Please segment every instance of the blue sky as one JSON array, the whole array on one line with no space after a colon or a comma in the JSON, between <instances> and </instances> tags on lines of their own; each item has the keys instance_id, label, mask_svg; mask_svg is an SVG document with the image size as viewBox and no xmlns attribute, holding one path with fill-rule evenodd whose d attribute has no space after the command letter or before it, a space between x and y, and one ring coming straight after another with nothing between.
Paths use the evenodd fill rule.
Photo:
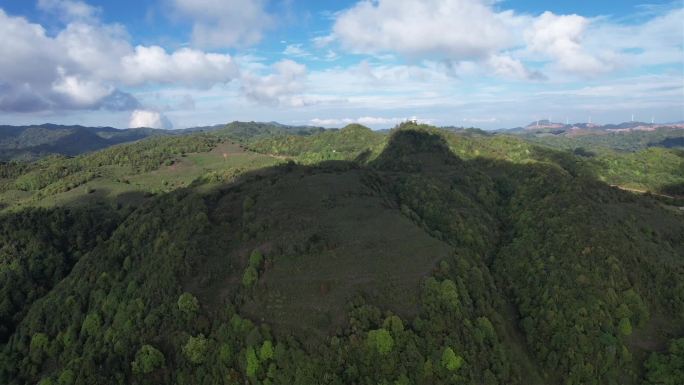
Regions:
<instances>
[{"instance_id":1,"label":"blue sky","mask_svg":"<svg viewBox=\"0 0 684 385\"><path fill-rule=\"evenodd\" d=\"M583 1L575 2L468 0L284 1L196 0L0 0L0 124L30 124L48 122L91 125L174 127L179 128L241 120L270 121L338 127L355 121L376 128L390 127L409 117L438 125L475 126L485 128L515 127L537 119L578 122L622 122L634 115L638 120L663 122L684 120L684 11L681 1Z\"/></svg>"}]
</instances>

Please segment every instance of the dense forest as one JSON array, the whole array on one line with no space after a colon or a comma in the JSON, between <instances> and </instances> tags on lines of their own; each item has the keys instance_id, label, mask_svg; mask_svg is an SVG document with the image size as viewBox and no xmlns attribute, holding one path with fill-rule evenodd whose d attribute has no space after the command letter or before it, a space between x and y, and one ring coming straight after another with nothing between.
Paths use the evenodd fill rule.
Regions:
<instances>
[{"instance_id":1,"label":"dense forest","mask_svg":"<svg viewBox=\"0 0 684 385\"><path fill-rule=\"evenodd\" d=\"M181 136L155 137L71 158L54 156L30 163L15 162L0 164L0 383L8 384L438 384L684 384L684 214L680 189L684 181L684 155L674 149L651 148L622 153L606 147L587 149L549 147L517 136L489 134L475 130L453 131L406 122L385 134L356 125L329 132L305 127L290 131L256 123L218 128ZM647 194L621 189L631 187L652 191Z\"/></svg>"}]
</instances>

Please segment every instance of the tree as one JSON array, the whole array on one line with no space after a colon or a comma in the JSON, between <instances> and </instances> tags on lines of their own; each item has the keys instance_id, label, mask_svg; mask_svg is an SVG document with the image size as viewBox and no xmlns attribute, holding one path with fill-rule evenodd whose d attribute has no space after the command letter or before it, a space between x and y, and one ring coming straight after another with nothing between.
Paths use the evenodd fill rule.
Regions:
<instances>
[{"instance_id":1,"label":"tree","mask_svg":"<svg viewBox=\"0 0 684 385\"><path fill-rule=\"evenodd\" d=\"M33 335L30 344L30 352L31 358L33 362L38 364L42 362L43 356L48 349L49 339L47 335L43 333L37 333Z\"/></svg>"},{"instance_id":2,"label":"tree","mask_svg":"<svg viewBox=\"0 0 684 385\"><path fill-rule=\"evenodd\" d=\"M136 354L135 359L131 364L133 373L140 374L147 374L157 369L165 366L165 358L162 352L161 352L152 346L146 344L141 347Z\"/></svg>"},{"instance_id":3,"label":"tree","mask_svg":"<svg viewBox=\"0 0 684 385\"><path fill-rule=\"evenodd\" d=\"M445 304L447 304L449 308L457 308L459 304L459 300L458 293L455 283L448 279L446 279L440 283L440 293L441 297Z\"/></svg>"},{"instance_id":4,"label":"tree","mask_svg":"<svg viewBox=\"0 0 684 385\"><path fill-rule=\"evenodd\" d=\"M443 350L442 358L441 359L441 363L443 367L450 371L455 371L459 369L463 364L463 358L455 354L455 353L449 346Z\"/></svg>"},{"instance_id":5,"label":"tree","mask_svg":"<svg viewBox=\"0 0 684 385\"><path fill-rule=\"evenodd\" d=\"M427 378L431 378L434 374L434 367L432 362L429 358L424 362L423 367L423 377Z\"/></svg>"},{"instance_id":6,"label":"tree","mask_svg":"<svg viewBox=\"0 0 684 385\"><path fill-rule=\"evenodd\" d=\"M410 380L405 374L401 374L394 382L393 385L411 385L411 381Z\"/></svg>"},{"instance_id":7,"label":"tree","mask_svg":"<svg viewBox=\"0 0 684 385\"><path fill-rule=\"evenodd\" d=\"M496 333L492 324L490 320L486 317L477 317L477 329L481 332L485 339L491 342L495 341L496 337Z\"/></svg>"},{"instance_id":8,"label":"tree","mask_svg":"<svg viewBox=\"0 0 684 385\"><path fill-rule=\"evenodd\" d=\"M399 317L395 315L391 315L384 320L383 324L383 328L388 329L394 334L395 334L404 330L404 326L402 321Z\"/></svg>"},{"instance_id":9,"label":"tree","mask_svg":"<svg viewBox=\"0 0 684 385\"><path fill-rule=\"evenodd\" d=\"M199 311L199 302L196 297L191 294L186 292L182 294L179 298L177 302L178 307L180 311L188 315L192 315Z\"/></svg>"},{"instance_id":10,"label":"tree","mask_svg":"<svg viewBox=\"0 0 684 385\"><path fill-rule=\"evenodd\" d=\"M255 250L250 254L249 261L249 265L255 268L256 269L258 269L261 264L263 260L263 256L259 250Z\"/></svg>"},{"instance_id":11,"label":"tree","mask_svg":"<svg viewBox=\"0 0 684 385\"><path fill-rule=\"evenodd\" d=\"M627 336L632 334L632 326L630 321L629 318L622 318L618 326L619 329L622 334Z\"/></svg>"},{"instance_id":12,"label":"tree","mask_svg":"<svg viewBox=\"0 0 684 385\"><path fill-rule=\"evenodd\" d=\"M273 348L272 342L269 340L265 340L267 341L264 341L259 351L259 357L261 361L265 361L272 358L274 353Z\"/></svg>"},{"instance_id":13,"label":"tree","mask_svg":"<svg viewBox=\"0 0 684 385\"><path fill-rule=\"evenodd\" d=\"M243 201L243 210L245 211L249 211L254 205L256 203L253 197L249 196Z\"/></svg>"},{"instance_id":14,"label":"tree","mask_svg":"<svg viewBox=\"0 0 684 385\"><path fill-rule=\"evenodd\" d=\"M250 266L248 266L243 275L242 282L244 286L249 288L252 287L257 280L258 279L258 275L257 271L254 267Z\"/></svg>"},{"instance_id":15,"label":"tree","mask_svg":"<svg viewBox=\"0 0 684 385\"><path fill-rule=\"evenodd\" d=\"M249 346L246 351L246 362L247 360L246 372L247 376L251 378L256 378L256 373L259 367L259 360L253 347Z\"/></svg>"},{"instance_id":16,"label":"tree","mask_svg":"<svg viewBox=\"0 0 684 385\"><path fill-rule=\"evenodd\" d=\"M59 377L58 378L57 383L60 385L70 385L74 384L75 376L73 371L69 369L65 369L67 370L62 371Z\"/></svg>"},{"instance_id":17,"label":"tree","mask_svg":"<svg viewBox=\"0 0 684 385\"><path fill-rule=\"evenodd\" d=\"M230 364L229 363L232 358L232 350L230 345L226 343L222 343L219 349L219 357L221 362L226 364Z\"/></svg>"},{"instance_id":18,"label":"tree","mask_svg":"<svg viewBox=\"0 0 684 385\"><path fill-rule=\"evenodd\" d=\"M208 341L203 334L200 334L196 337L190 337L187 342L183 348L183 352L188 360L195 364L200 364L205 361L208 348Z\"/></svg>"},{"instance_id":19,"label":"tree","mask_svg":"<svg viewBox=\"0 0 684 385\"><path fill-rule=\"evenodd\" d=\"M81 334L88 336L93 336L98 334L102 321L100 315L96 313L89 313L86 317L82 325Z\"/></svg>"},{"instance_id":20,"label":"tree","mask_svg":"<svg viewBox=\"0 0 684 385\"><path fill-rule=\"evenodd\" d=\"M367 343L370 348L376 351L382 355L385 355L392 351L394 341L390 333L386 329L382 328L380 329L372 330L368 332Z\"/></svg>"}]
</instances>

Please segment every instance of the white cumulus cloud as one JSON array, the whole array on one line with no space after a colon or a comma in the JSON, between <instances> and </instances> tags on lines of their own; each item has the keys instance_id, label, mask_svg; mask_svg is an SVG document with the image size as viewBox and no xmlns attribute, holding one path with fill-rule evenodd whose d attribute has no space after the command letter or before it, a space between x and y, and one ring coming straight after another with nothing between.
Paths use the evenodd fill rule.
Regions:
<instances>
[{"instance_id":1,"label":"white cumulus cloud","mask_svg":"<svg viewBox=\"0 0 684 385\"><path fill-rule=\"evenodd\" d=\"M377 1L361 1L351 8L344 11L337 17L333 29L334 37L338 39L344 47L355 52L370 53L396 52L413 57L433 56L458 60L482 58L512 43L511 35L507 28L507 15L496 13L491 7L489 1L471 0L428 0L420 1L398 0L379 0Z\"/></svg>"},{"instance_id":2,"label":"white cumulus cloud","mask_svg":"<svg viewBox=\"0 0 684 385\"><path fill-rule=\"evenodd\" d=\"M64 70L60 67L60 78L53 83L52 90L67 97L73 104L74 107L91 107L93 103L101 100L114 92L114 87L103 84L97 81L82 78L77 75L66 75Z\"/></svg>"},{"instance_id":3,"label":"white cumulus cloud","mask_svg":"<svg viewBox=\"0 0 684 385\"><path fill-rule=\"evenodd\" d=\"M526 80L541 80L546 77L538 71L532 71L525 67L523 63L519 60L507 55L491 55L487 61L488 64L495 74L504 78Z\"/></svg>"},{"instance_id":4,"label":"white cumulus cloud","mask_svg":"<svg viewBox=\"0 0 684 385\"><path fill-rule=\"evenodd\" d=\"M121 58L122 73L121 80L130 86L152 82L157 83L164 83L181 84L193 86L208 86L229 81L238 76L238 68L229 55L210 53L205 53L201 51L187 48L183 48L169 54L160 46L137 46L134 52Z\"/></svg>"},{"instance_id":5,"label":"white cumulus cloud","mask_svg":"<svg viewBox=\"0 0 684 385\"><path fill-rule=\"evenodd\" d=\"M525 33L525 37L529 50L546 55L555 61L560 68L569 72L590 75L606 72L612 69L612 65L587 51L582 44L584 33L589 24L589 20L579 15L557 15L548 11L537 17L533 24Z\"/></svg>"},{"instance_id":6,"label":"white cumulus cloud","mask_svg":"<svg viewBox=\"0 0 684 385\"><path fill-rule=\"evenodd\" d=\"M284 48L283 54L287 56L298 57L302 57L311 56L311 54L305 50L302 46L302 44L288 44L285 49Z\"/></svg>"},{"instance_id":7,"label":"white cumulus cloud","mask_svg":"<svg viewBox=\"0 0 684 385\"><path fill-rule=\"evenodd\" d=\"M263 35L263 31L273 23L273 17L264 10L264 0L172 0L177 13L184 18L190 19L193 23L192 39L194 43L202 47L217 48L252 45L260 41Z\"/></svg>"},{"instance_id":8,"label":"white cumulus cloud","mask_svg":"<svg viewBox=\"0 0 684 385\"><path fill-rule=\"evenodd\" d=\"M160 112L148 110L136 110L132 112L129 123L129 128L137 128L141 127L163 129L170 129L173 127L170 121L162 114Z\"/></svg>"},{"instance_id":9,"label":"white cumulus cloud","mask_svg":"<svg viewBox=\"0 0 684 385\"><path fill-rule=\"evenodd\" d=\"M439 60L450 61L455 69L466 63L474 63L488 70L489 75L512 79L542 79L549 73L583 77L591 77L621 68L645 65L672 64L680 62L683 54L681 21L684 16L684 9L680 7L667 10L644 22L623 24L608 17L587 18L580 15L559 15L548 11L538 15L525 14L502 9L506 3L494 0L426 0L422 1L400 0L363 0L336 14L332 34L314 38L314 43L321 47L336 43L349 52L378 55L385 54L397 54L417 62L421 60ZM541 68L534 70L528 68L530 62L541 63Z\"/></svg>"},{"instance_id":10,"label":"white cumulus cloud","mask_svg":"<svg viewBox=\"0 0 684 385\"><path fill-rule=\"evenodd\" d=\"M118 25L109 25L81 18L68 24L53 37L47 34L41 25L29 22L24 17L13 17L0 8L0 69L0 111L31 111L67 109L134 108L138 105L134 97L117 89L124 86L137 86L151 84L181 85L193 87L206 87L231 81L240 74L231 56L227 54L210 53L188 48L184 48L170 52L159 46L132 46L125 29ZM78 11L80 2L60 1L44 1L43 8L74 6L76 10L67 12L86 15L87 11Z\"/></svg>"},{"instance_id":11,"label":"white cumulus cloud","mask_svg":"<svg viewBox=\"0 0 684 385\"><path fill-rule=\"evenodd\" d=\"M83 21L91 21L96 20L101 12L101 9L90 5L82 1L74 0L38 0L37 7L43 11L55 14L63 20L66 21L74 21L78 20Z\"/></svg>"},{"instance_id":12,"label":"white cumulus cloud","mask_svg":"<svg viewBox=\"0 0 684 385\"><path fill-rule=\"evenodd\" d=\"M245 74L242 78L242 89L249 98L260 103L298 107L310 104L309 101L300 96L305 88L307 72L306 66L291 60L283 60L275 63L272 67L272 74L261 76L250 74Z\"/></svg>"}]
</instances>

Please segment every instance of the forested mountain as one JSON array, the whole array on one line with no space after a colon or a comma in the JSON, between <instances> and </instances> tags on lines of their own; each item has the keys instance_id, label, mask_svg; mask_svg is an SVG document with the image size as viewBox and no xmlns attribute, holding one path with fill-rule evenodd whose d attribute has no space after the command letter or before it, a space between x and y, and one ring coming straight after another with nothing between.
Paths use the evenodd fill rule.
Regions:
<instances>
[{"instance_id":1,"label":"forested mountain","mask_svg":"<svg viewBox=\"0 0 684 385\"><path fill-rule=\"evenodd\" d=\"M0 169L0 283L0 383L12 384L489 384L684 384L684 205L677 187L684 183L684 154L662 148L623 153L604 148L599 152L552 149L514 136L446 130L408 123L382 134L355 124L333 132L304 127L289 133L254 122L179 136L151 138L72 158L54 157L31 163L4 163ZM630 192L609 185L635 186L668 196Z\"/></svg>"},{"instance_id":2,"label":"forested mountain","mask_svg":"<svg viewBox=\"0 0 684 385\"><path fill-rule=\"evenodd\" d=\"M72 156L91 151L102 149L116 144L134 141L153 135L162 135L164 130L147 129L143 128L122 130L110 127L63 126L50 124L44 124L35 126L0 126L0 160L31 160L40 158L50 154L58 154Z\"/></svg>"},{"instance_id":3,"label":"forested mountain","mask_svg":"<svg viewBox=\"0 0 684 385\"><path fill-rule=\"evenodd\" d=\"M289 126L273 122L269 123L247 122L233 122L228 124L172 130L144 128L122 129L107 127L66 126L51 124L47 124L32 126L0 126L0 161L23 160L34 160L51 155L73 156L106 148L117 144L136 141L152 136L173 135L181 135L199 132L220 132L226 137L230 137L236 140L243 140L255 137L282 135L307 135L322 131L322 128L309 126Z\"/></svg>"}]
</instances>

